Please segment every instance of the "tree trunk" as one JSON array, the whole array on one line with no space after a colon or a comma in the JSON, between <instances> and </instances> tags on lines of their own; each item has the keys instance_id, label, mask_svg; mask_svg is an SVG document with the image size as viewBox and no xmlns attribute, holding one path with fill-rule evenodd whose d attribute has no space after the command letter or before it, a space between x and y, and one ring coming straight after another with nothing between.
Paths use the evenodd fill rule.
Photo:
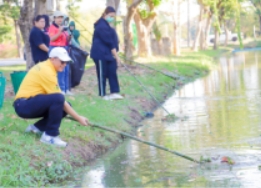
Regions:
<instances>
[{"instance_id":1,"label":"tree trunk","mask_svg":"<svg viewBox=\"0 0 261 188\"><path fill-rule=\"evenodd\" d=\"M213 49L216 50L218 49L219 43L219 31L216 27L215 29L215 36Z\"/></svg>"},{"instance_id":2,"label":"tree trunk","mask_svg":"<svg viewBox=\"0 0 261 188\"><path fill-rule=\"evenodd\" d=\"M202 50L206 50L208 46L208 37L207 37L209 33L210 27L210 20L211 16L210 15L210 11L209 7L206 7L204 8L203 17L205 17L205 15L208 15L207 19L204 18L203 22L202 20L202 26L200 38L200 49Z\"/></svg>"},{"instance_id":3,"label":"tree trunk","mask_svg":"<svg viewBox=\"0 0 261 188\"><path fill-rule=\"evenodd\" d=\"M47 13L46 4L46 0L35 0L35 9L34 16L37 16L39 14L46 14Z\"/></svg>"},{"instance_id":4,"label":"tree trunk","mask_svg":"<svg viewBox=\"0 0 261 188\"><path fill-rule=\"evenodd\" d=\"M34 10L33 6L34 2L33 0L24 0L24 3L20 11L20 18L18 24L19 22L20 29L23 39L25 47L26 57L26 61L27 69L30 69L34 64L32 57L29 40L29 34L32 27L32 21L34 14Z\"/></svg>"},{"instance_id":5,"label":"tree trunk","mask_svg":"<svg viewBox=\"0 0 261 188\"><path fill-rule=\"evenodd\" d=\"M132 39L133 41L131 26L130 28L131 21L133 18L136 11L137 7L141 2L143 0L137 0L134 2L129 6L127 4L127 14L124 20L124 51L126 59L132 60L133 56L133 50Z\"/></svg>"},{"instance_id":6,"label":"tree trunk","mask_svg":"<svg viewBox=\"0 0 261 188\"><path fill-rule=\"evenodd\" d=\"M254 24L253 29L253 36L256 41L256 28Z\"/></svg>"},{"instance_id":7,"label":"tree trunk","mask_svg":"<svg viewBox=\"0 0 261 188\"><path fill-rule=\"evenodd\" d=\"M153 14L149 16L149 17L145 19L141 19L141 17L138 11L137 11L134 16L134 20L137 28L138 38L138 55L144 57L148 57L152 55L151 48L151 42L150 33L153 25L156 19L156 14Z\"/></svg>"},{"instance_id":8,"label":"tree trunk","mask_svg":"<svg viewBox=\"0 0 261 188\"><path fill-rule=\"evenodd\" d=\"M120 0L107 0L106 6L110 6L114 7L116 11L118 10L120 2Z\"/></svg>"},{"instance_id":9,"label":"tree trunk","mask_svg":"<svg viewBox=\"0 0 261 188\"><path fill-rule=\"evenodd\" d=\"M39 1L45 1L45 5L42 4L42 6L46 9L46 13L50 15L53 14L54 11L56 10L60 10L60 1L58 0L36 0ZM41 7L40 8L41 10ZM37 12L36 13L37 15Z\"/></svg>"},{"instance_id":10,"label":"tree trunk","mask_svg":"<svg viewBox=\"0 0 261 188\"><path fill-rule=\"evenodd\" d=\"M132 42L133 38L131 29L130 24L132 18L131 14L134 14L129 11L128 12L128 13L124 20L124 50L126 59L132 60L133 54L133 47Z\"/></svg>"},{"instance_id":11,"label":"tree trunk","mask_svg":"<svg viewBox=\"0 0 261 188\"><path fill-rule=\"evenodd\" d=\"M207 19L205 31L205 49L208 49L209 45L209 35L211 27L212 17L212 15L210 11L207 18Z\"/></svg>"},{"instance_id":12,"label":"tree trunk","mask_svg":"<svg viewBox=\"0 0 261 188\"><path fill-rule=\"evenodd\" d=\"M181 36L180 29L180 1L174 1L173 4L174 2L173 6L173 10L177 10L173 12L174 28L174 30L173 35L174 33L173 40L173 51L174 55L179 56L180 54L180 34Z\"/></svg>"},{"instance_id":13,"label":"tree trunk","mask_svg":"<svg viewBox=\"0 0 261 188\"><path fill-rule=\"evenodd\" d=\"M227 46L228 44L229 36L229 32L226 24L225 22L224 27L226 36L224 45Z\"/></svg>"},{"instance_id":14,"label":"tree trunk","mask_svg":"<svg viewBox=\"0 0 261 188\"><path fill-rule=\"evenodd\" d=\"M190 20L191 18L190 13L191 15L190 10L190 0L187 0L187 17L188 15L187 20L187 45L189 49L190 47L190 30L191 32L190 24Z\"/></svg>"},{"instance_id":15,"label":"tree trunk","mask_svg":"<svg viewBox=\"0 0 261 188\"><path fill-rule=\"evenodd\" d=\"M142 57L152 56L151 55L150 40L147 28L142 24L142 21L140 17L139 13L135 12L137 13L134 16L134 20L137 28L138 40L138 55Z\"/></svg>"},{"instance_id":16,"label":"tree trunk","mask_svg":"<svg viewBox=\"0 0 261 188\"><path fill-rule=\"evenodd\" d=\"M14 20L14 24L15 30L16 40L17 48L18 56L21 58L23 58L23 52L21 44L21 39L19 31L19 27L18 22L17 20Z\"/></svg>"},{"instance_id":17,"label":"tree trunk","mask_svg":"<svg viewBox=\"0 0 261 188\"><path fill-rule=\"evenodd\" d=\"M205 38L205 32L202 27L201 31L200 38L199 42L200 40L199 44L200 42L200 50L204 50L205 48L205 40L204 42Z\"/></svg>"},{"instance_id":18,"label":"tree trunk","mask_svg":"<svg viewBox=\"0 0 261 188\"><path fill-rule=\"evenodd\" d=\"M193 51L197 51L198 49L198 45L201 33L203 21L203 13L204 9L203 5L200 5L200 11L199 20L197 32L194 42L193 47Z\"/></svg>"},{"instance_id":19,"label":"tree trunk","mask_svg":"<svg viewBox=\"0 0 261 188\"><path fill-rule=\"evenodd\" d=\"M261 15L259 15L259 22L260 26L259 24L260 30L259 33L260 31L259 35L261 35Z\"/></svg>"}]
</instances>

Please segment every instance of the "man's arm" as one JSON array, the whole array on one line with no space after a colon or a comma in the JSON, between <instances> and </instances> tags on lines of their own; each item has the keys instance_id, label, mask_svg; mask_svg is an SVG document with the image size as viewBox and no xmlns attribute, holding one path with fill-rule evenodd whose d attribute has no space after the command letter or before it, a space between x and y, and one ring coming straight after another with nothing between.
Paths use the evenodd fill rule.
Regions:
<instances>
[{"instance_id":1,"label":"man's arm","mask_svg":"<svg viewBox=\"0 0 261 188\"><path fill-rule=\"evenodd\" d=\"M52 41L52 42L57 40L60 35L61 35L64 28L63 26L59 26L59 28L58 33L54 34L54 33L51 32L53 31L49 31L50 40Z\"/></svg>"},{"instance_id":2,"label":"man's arm","mask_svg":"<svg viewBox=\"0 0 261 188\"><path fill-rule=\"evenodd\" d=\"M82 116L78 115L74 109L65 101L64 106L64 111L71 116L81 124L81 125L86 126L90 123L89 122L88 119Z\"/></svg>"}]
</instances>

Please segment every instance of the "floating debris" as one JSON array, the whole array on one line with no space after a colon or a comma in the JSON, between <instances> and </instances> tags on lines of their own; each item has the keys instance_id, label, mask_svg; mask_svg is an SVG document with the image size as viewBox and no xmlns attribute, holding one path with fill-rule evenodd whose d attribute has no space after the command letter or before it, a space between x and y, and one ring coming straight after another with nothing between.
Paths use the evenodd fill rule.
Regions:
<instances>
[{"instance_id":1,"label":"floating debris","mask_svg":"<svg viewBox=\"0 0 261 188\"><path fill-rule=\"evenodd\" d=\"M228 163L230 165L234 165L235 163L235 161L231 158L227 156L225 156L221 158L221 162L224 163Z\"/></svg>"},{"instance_id":2,"label":"floating debris","mask_svg":"<svg viewBox=\"0 0 261 188\"><path fill-rule=\"evenodd\" d=\"M179 117L175 116L175 114L170 114L168 115L163 118L162 117L162 121L171 122L173 122L177 120L178 118Z\"/></svg>"},{"instance_id":3,"label":"floating debris","mask_svg":"<svg viewBox=\"0 0 261 188\"><path fill-rule=\"evenodd\" d=\"M200 159L200 163L207 163L205 162L210 163L211 161L212 160L208 157L205 157L201 156Z\"/></svg>"}]
</instances>

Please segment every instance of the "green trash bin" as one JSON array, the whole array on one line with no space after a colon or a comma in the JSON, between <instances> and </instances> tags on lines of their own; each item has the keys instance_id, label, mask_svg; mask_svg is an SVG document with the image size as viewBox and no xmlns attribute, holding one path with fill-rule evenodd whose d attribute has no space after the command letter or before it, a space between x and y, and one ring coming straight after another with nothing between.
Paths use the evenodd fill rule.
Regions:
<instances>
[{"instance_id":1,"label":"green trash bin","mask_svg":"<svg viewBox=\"0 0 261 188\"><path fill-rule=\"evenodd\" d=\"M14 72L10 74L13 87L14 93L16 94L19 89L20 85L22 82L27 73L27 71L14 71Z\"/></svg>"},{"instance_id":2,"label":"green trash bin","mask_svg":"<svg viewBox=\"0 0 261 188\"><path fill-rule=\"evenodd\" d=\"M0 108L2 108L4 101L5 90L6 84L6 80L2 72L0 72Z\"/></svg>"}]
</instances>

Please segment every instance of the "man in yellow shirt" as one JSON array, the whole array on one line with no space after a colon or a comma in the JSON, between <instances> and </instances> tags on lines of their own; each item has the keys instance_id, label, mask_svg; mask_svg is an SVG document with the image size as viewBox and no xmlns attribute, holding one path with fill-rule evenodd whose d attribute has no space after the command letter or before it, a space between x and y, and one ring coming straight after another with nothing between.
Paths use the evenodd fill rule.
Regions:
<instances>
[{"instance_id":1,"label":"man in yellow shirt","mask_svg":"<svg viewBox=\"0 0 261 188\"><path fill-rule=\"evenodd\" d=\"M88 125L88 119L84 117L77 114L70 105L65 99L64 95L62 94L58 84L57 76L57 72L61 72L65 67L67 63L71 61L71 59L65 49L61 47L56 47L50 52L49 56L49 60L43 62L36 65L28 72L21 85L15 99L14 106L16 112L20 117L25 118L42 118L37 122L33 125L29 125L26 130L26 132L43 133L41 137L40 141L44 143L65 147L68 144L59 138L59 129L61 122L62 118L68 114L78 121L81 125L86 126Z\"/></svg>"}]
</instances>

